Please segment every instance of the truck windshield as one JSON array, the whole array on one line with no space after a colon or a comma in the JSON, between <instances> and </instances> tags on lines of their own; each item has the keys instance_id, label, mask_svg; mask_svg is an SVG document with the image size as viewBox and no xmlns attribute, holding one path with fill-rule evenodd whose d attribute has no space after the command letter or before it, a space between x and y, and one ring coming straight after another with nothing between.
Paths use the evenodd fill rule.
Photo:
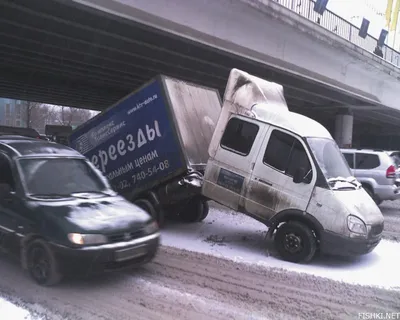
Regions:
<instances>
[{"instance_id":1,"label":"truck windshield","mask_svg":"<svg viewBox=\"0 0 400 320\"><path fill-rule=\"evenodd\" d=\"M42 196L70 196L75 193L102 193L110 191L108 187L86 161L82 159L60 158L33 158L29 159L19 159L20 168L25 182L26 192L31 195Z\"/></svg>"},{"instance_id":2,"label":"truck windshield","mask_svg":"<svg viewBox=\"0 0 400 320\"><path fill-rule=\"evenodd\" d=\"M307 138L307 141L315 157L318 164L321 169L327 180L339 178L348 178L352 176L352 174L347 163L334 140L323 138Z\"/></svg>"}]
</instances>

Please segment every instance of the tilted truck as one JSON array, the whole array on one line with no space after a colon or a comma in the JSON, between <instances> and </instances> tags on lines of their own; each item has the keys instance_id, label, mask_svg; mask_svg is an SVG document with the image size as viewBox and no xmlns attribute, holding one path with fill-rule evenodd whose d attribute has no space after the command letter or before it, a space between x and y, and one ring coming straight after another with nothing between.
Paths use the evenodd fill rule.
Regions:
<instances>
[{"instance_id":1,"label":"tilted truck","mask_svg":"<svg viewBox=\"0 0 400 320\"><path fill-rule=\"evenodd\" d=\"M166 214L172 213L188 222L202 221L208 214L207 199L201 196L201 182L208 159L208 149L221 109L221 101L218 91L164 76L159 76L76 129L70 136L70 145L91 160L107 177L115 190L156 217L161 225Z\"/></svg>"},{"instance_id":2,"label":"tilted truck","mask_svg":"<svg viewBox=\"0 0 400 320\"><path fill-rule=\"evenodd\" d=\"M161 224L165 215L177 217L188 222L202 221L208 214L207 200L212 200L245 214L265 224L268 228L268 236L274 240L278 252L283 259L294 262L307 262L318 252L342 255L354 255L365 254L373 250L380 241L383 228L383 217L378 207L352 175L347 163L329 132L316 121L296 113L290 112L284 98L282 86L253 76L234 68L230 74L226 88L222 108L219 94L215 90L164 76L157 77L74 131L70 137L71 146L87 156L98 169L102 171L121 194L153 215Z\"/></svg>"}]
</instances>

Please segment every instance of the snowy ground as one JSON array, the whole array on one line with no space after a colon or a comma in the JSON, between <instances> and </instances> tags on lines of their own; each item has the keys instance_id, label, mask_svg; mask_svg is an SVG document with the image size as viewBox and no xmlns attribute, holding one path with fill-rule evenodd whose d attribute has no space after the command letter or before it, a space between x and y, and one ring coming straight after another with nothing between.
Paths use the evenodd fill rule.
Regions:
<instances>
[{"instance_id":1,"label":"snowy ground","mask_svg":"<svg viewBox=\"0 0 400 320\"><path fill-rule=\"evenodd\" d=\"M0 314L3 315L7 315L8 319L22 320L23 319L29 320L33 320L35 319L31 317L30 312L12 303L5 299L0 297Z\"/></svg>"},{"instance_id":2,"label":"snowy ground","mask_svg":"<svg viewBox=\"0 0 400 320\"><path fill-rule=\"evenodd\" d=\"M355 258L319 257L307 265L296 264L283 261L277 257L272 244L266 242L265 237L267 229L264 225L244 215L225 209L220 206L216 205L211 207L209 216L201 223L191 225L168 223L162 235L162 244L192 251L209 254L243 263L257 264L266 268L272 267L285 269L289 271L305 273L355 284L378 286L389 289L400 290L400 281L398 263L400 259L400 243L386 240L382 240L372 253Z\"/></svg>"},{"instance_id":3,"label":"snowy ground","mask_svg":"<svg viewBox=\"0 0 400 320\"><path fill-rule=\"evenodd\" d=\"M400 256L400 243L383 240L371 254L353 259L342 259L335 257L321 257L307 265L287 263L276 257L273 248L265 239L266 227L252 219L219 206L212 206L206 221L196 224L168 223L162 233L162 246L155 260L137 271L129 271L81 281L69 280L53 288L44 288L36 285L20 268L19 264L0 254L0 320L85 320L182 319L355 319L360 317L360 312L379 313L400 312L400 279L397 266ZM385 229L396 239L400 239L400 204L394 202L380 206L385 217Z\"/></svg>"}]
</instances>

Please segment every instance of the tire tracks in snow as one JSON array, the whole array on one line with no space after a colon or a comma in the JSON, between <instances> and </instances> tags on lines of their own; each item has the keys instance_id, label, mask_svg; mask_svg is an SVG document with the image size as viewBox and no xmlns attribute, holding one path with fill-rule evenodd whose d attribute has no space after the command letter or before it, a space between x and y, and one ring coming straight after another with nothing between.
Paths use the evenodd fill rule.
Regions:
<instances>
[{"instance_id":1,"label":"tire tracks in snow","mask_svg":"<svg viewBox=\"0 0 400 320\"><path fill-rule=\"evenodd\" d=\"M348 284L304 274L240 263L211 256L163 246L153 262L140 268L84 280L75 279L68 280L56 287L46 288L38 286L20 269L19 265L0 255L0 293L29 309L45 316L49 319L100 319L104 320L167 319L339 319L356 319L359 312L400 312L400 292Z\"/></svg>"}]
</instances>

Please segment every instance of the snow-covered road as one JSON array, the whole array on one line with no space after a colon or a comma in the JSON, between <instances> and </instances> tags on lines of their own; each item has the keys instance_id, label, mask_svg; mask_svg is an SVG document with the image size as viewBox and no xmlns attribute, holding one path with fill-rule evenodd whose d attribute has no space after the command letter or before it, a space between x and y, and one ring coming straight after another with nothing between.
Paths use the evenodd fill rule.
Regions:
<instances>
[{"instance_id":1,"label":"snow-covered road","mask_svg":"<svg viewBox=\"0 0 400 320\"><path fill-rule=\"evenodd\" d=\"M162 245L176 247L192 251L209 254L243 263L256 264L266 267L281 268L289 271L300 272L355 284L368 285L400 290L400 282L398 261L400 261L400 243L386 240L382 240L372 253L362 256L351 258L328 257L324 256L317 258L309 264L296 264L283 261L276 256L272 244L266 242L265 237L267 229L264 225L246 216L224 208L217 205L211 207L210 213L203 223L188 225L170 222L163 231L162 238Z\"/></svg>"},{"instance_id":2,"label":"snow-covered road","mask_svg":"<svg viewBox=\"0 0 400 320\"><path fill-rule=\"evenodd\" d=\"M162 248L154 261L138 270L106 275L99 278L84 280L67 280L55 288L45 288L38 286L20 269L19 264L0 254L0 320L86 320L181 319L357 319L362 312L379 315L383 313L400 312L400 279L397 265L400 255L400 243L383 240L371 254L353 259L342 259L335 257L321 257L306 265L291 264L275 257L273 247L265 241L266 227L250 218L217 206L212 206L210 214L204 222L196 224L168 223L162 233ZM389 211L392 231L396 232L398 227L392 223L398 221L394 204Z\"/></svg>"}]
</instances>

